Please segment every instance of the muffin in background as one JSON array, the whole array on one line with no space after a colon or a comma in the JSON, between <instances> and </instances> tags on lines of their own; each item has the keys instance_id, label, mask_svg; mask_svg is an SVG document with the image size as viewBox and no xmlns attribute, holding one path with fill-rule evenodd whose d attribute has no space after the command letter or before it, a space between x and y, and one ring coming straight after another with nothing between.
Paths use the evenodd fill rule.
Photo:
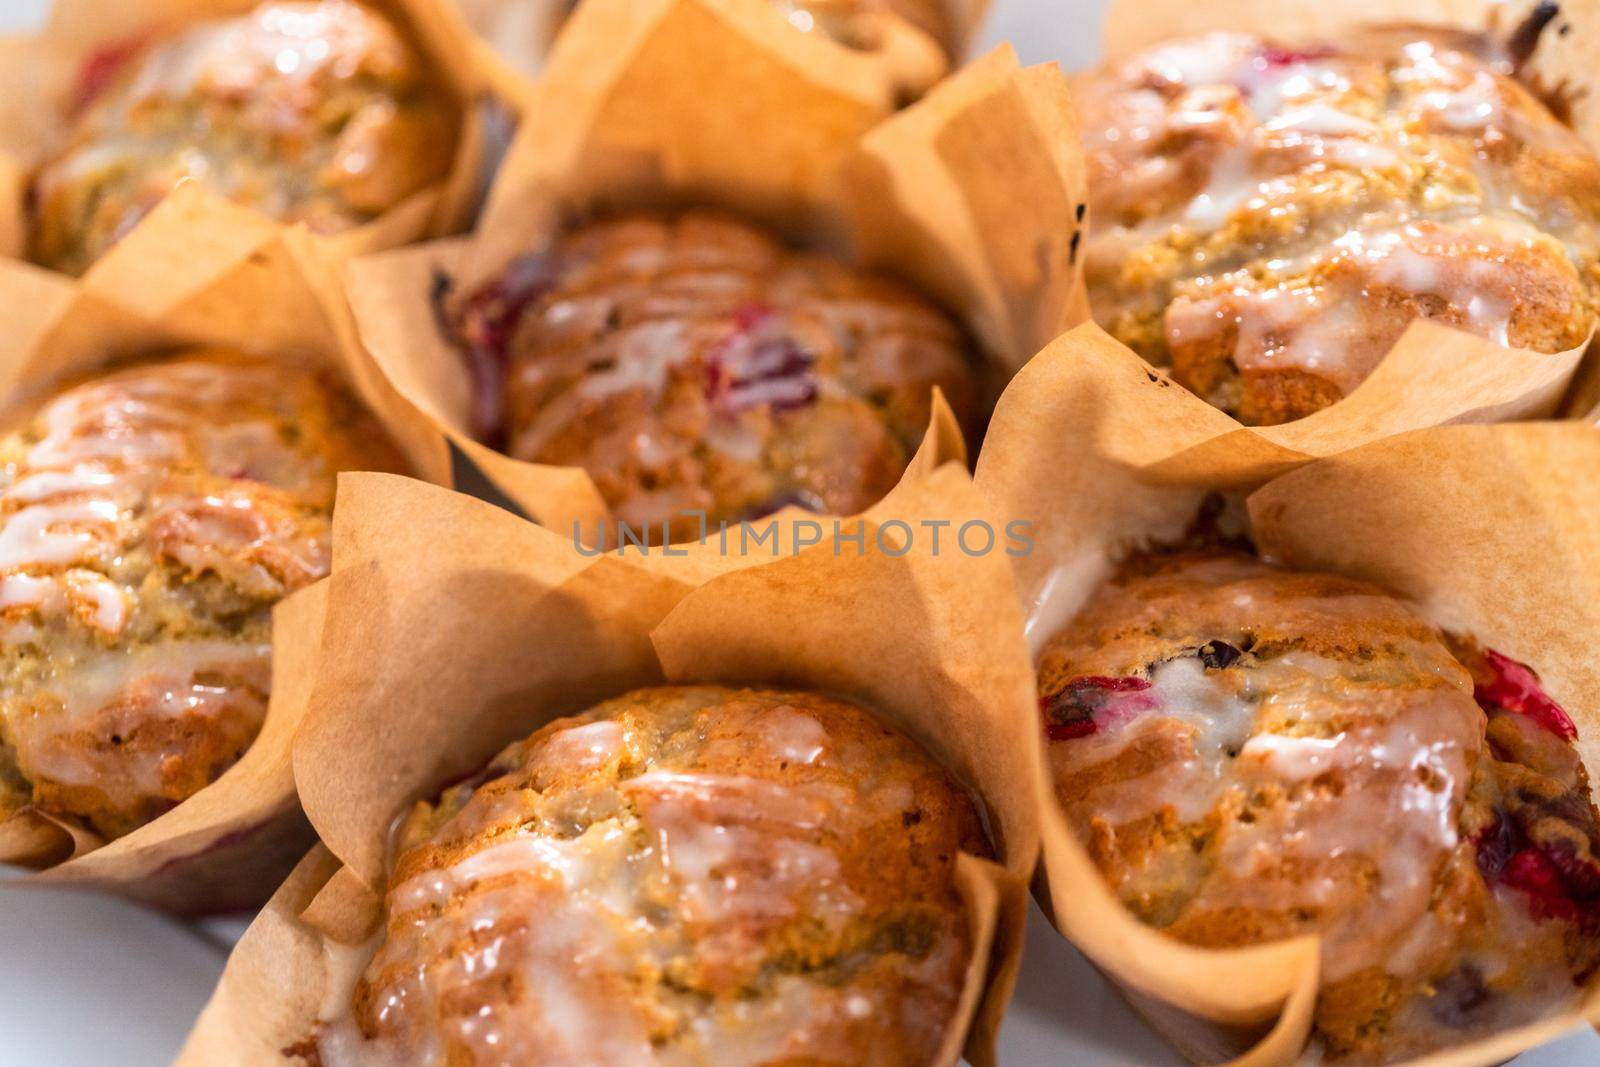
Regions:
<instances>
[{"instance_id":1,"label":"muffin in background","mask_svg":"<svg viewBox=\"0 0 1600 1067\"><path fill-rule=\"evenodd\" d=\"M287 223L305 223L313 232L333 234L360 226L444 177L452 161L457 109L415 48L383 14L350 0L272 0L239 17L196 22L108 49L85 63L76 88L75 112L60 144L35 172L31 188L30 255L37 263L79 275L129 231L180 182L193 181L224 197Z\"/></svg>"},{"instance_id":2,"label":"muffin in background","mask_svg":"<svg viewBox=\"0 0 1600 1067\"><path fill-rule=\"evenodd\" d=\"M953 872L959 851L989 854L974 804L921 749L853 704L811 693L698 686L639 690L547 725L501 754L479 778L448 790L437 804L420 803L398 829L383 926L345 1017L326 1019L298 1052L321 1067L377 1062L466 1065L512 1062L530 1067L575 1063L749 1064L822 1063L927 1064L952 1023L972 948Z\"/></svg>"},{"instance_id":3,"label":"muffin in background","mask_svg":"<svg viewBox=\"0 0 1600 1067\"><path fill-rule=\"evenodd\" d=\"M0 819L24 806L109 839L129 833L211 783L246 751L261 726L271 688L271 609L279 599L328 573L335 474L344 469L404 470L380 428L332 378L320 372L223 350L197 349L156 361L138 363L80 382L12 415L0 451Z\"/></svg>"},{"instance_id":4,"label":"muffin in background","mask_svg":"<svg viewBox=\"0 0 1600 1067\"><path fill-rule=\"evenodd\" d=\"M688 212L674 215L632 214L580 225L556 237L546 250L516 260L502 277L444 312L475 383L475 433L517 460L585 468L616 517L636 529L666 523L675 541L698 536L702 512L709 524L755 518L791 505L846 515L871 506L896 484L927 430L933 387L939 387L966 428L975 427L979 388L972 345L955 322L901 284L821 255L792 251L756 228L714 213Z\"/></svg>"},{"instance_id":5,"label":"muffin in background","mask_svg":"<svg viewBox=\"0 0 1600 1067\"><path fill-rule=\"evenodd\" d=\"M1110 887L1137 917L1186 943L1221 949L1316 933L1323 938L1322 979L1312 1036L1328 1059L1352 1063L1393 1062L1533 1021L1575 1004L1600 961L1600 827L1571 721L1525 665L1440 630L1378 587L1339 576L1276 569L1240 553L1198 552L1137 558L1096 593L1077 618L1045 647L1039 666L1041 712L1057 799Z\"/></svg>"},{"instance_id":6,"label":"muffin in background","mask_svg":"<svg viewBox=\"0 0 1600 1067\"><path fill-rule=\"evenodd\" d=\"M944 0L767 0L797 30L824 34L838 43L854 49L869 51L880 47L885 43L886 19L899 18L947 50L954 32ZM561 20L577 7L579 0L561 0Z\"/></svg>"},{"instance_id":7,"label":"muffin in background","mask_svg":"<svg viewBox=\"0 0 1600 1067\"><path fill-rule=\"evenodd\" d=\"M802 30L824 32L840 43L853 48L868 50L878 47L883 43L883 19L890 17L898 17L946 47L953 33L943 0L770 0L791 24Z\"/></svg>"},{"instance_id":8,"label":"muffin in background","mask_svg":"<svg viewBox=\"0 0 1600 1067\"><path fill-rule=\"evenodd\" d=\"M1216 33L1154 47L1087 80L1079 102L1088 155L1091 226L1085 276L1100 325L1209 402L1252 424L1276 424L1303 417L1346 396L1362 382L1415 318L1431 319L1509 346L1551 353L1578 347L1593 329L1600 290L1600 166L1586 145L1521 84L1457 40L1374 32L1344 45L1289 46L1244 34Z\"/></svg>"}]
</instances>

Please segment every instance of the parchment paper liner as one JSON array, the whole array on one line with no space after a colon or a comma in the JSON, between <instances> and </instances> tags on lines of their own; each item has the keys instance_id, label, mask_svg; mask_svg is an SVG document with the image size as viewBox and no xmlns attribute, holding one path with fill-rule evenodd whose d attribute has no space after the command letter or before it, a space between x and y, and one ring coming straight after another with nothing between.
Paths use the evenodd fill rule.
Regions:
<instances>
[{"instance_id":1,"label":"parchment paper liner","mask_svg":"<svg viewBox=\"0 0 1600 1067\"><path fill-rule=\"evenodd\" d=\"M228 206L235 217L211 227L213 205L197 204L188 187L160 204L156 224L129 236L135 255L112 261L78 281L15 261L0 261L0 290L8 295L0 311L0 409L9 409L67 377L87 373L117 358L155 355L187 345L220 345L308 360L331 367L378 417L418 475L442 482L449 478L448 448L398 399L361 348L329 267L304 233L277 226L248 211ZM0 861L51 867L26 882L89 885L179 912L227 910L257 904L265 898L312 838L296 804L287 747L307 694L302 691L320 634L320 593L308 590L281 603L274 616L274 689L263 731L244 758L212 785L136 831L105 845L96 837L29 811L0 824ZM187 233L182 247L167 245L160 236L169 226Z\"/></svg>"},{"instance_id":2,"label":"parchment paper liner","mask_svg":"<svg viewBox=\"0 0 1600 1067\"><path fill-rule=\"evenodd\" d=\"M1430 425L1508 420L1553 411L1582 352L1551 355L1512 349L1421 319L1413 323L1371 376L1346 398L1301 420L1273 427L1247 427L1182 387L1091 322L1074 328L1046 348L1013 380L991 425L980 460L1013 467L1035 465L1041 474L1053 477L1063 455L1056 444L1029 431L1015 414L1003 421L999 413L1009 401L1013 412L1036 409L1055 419L1071 418L1109 458L1137 470L1144 481L1166 485L1247 490L1312 459L1333 455L1391 435ZM1018 451L1037 448L1032 457Z\"/></svg>"},{"instance_id":3,"label":"parchment paper liner","mask_svg":"<svg viewBox=\"0 0 1600 1067\"><path fill-rule=\"evenodd\" d=\"M156 28L179 26L197 19L226 17L254 9L263 0L52 0L48 21L36 35L0 38L0 256L19 257L26 253L25 205L29 171L51 150L63 128L74 82L85 61L104 49L131 41ZM370 222L346 232L315 238L328 254L343 258L461 231L470 221L484 177L486 151L482 105L494 81L482 53L447 0L361 0L395 19L430 61L441 88L455 96L460 113L458 140L452 164L443 181L412 195ZM206 226L219 227L240 216L223 197L208 193L195 202ZM135 227L135 235L160 225L150 243L181 247L189 239L185 230L161 226L173 220L152 214ZM127 238L111 248L91 269L127 269L137 263L135 246Z\"/></svg>"},{"instance_id":4,"label":"parchment paper liner","mask_svg":"<svg viewBox=\"0 0 1600 1067\"><path fill-rule=\"evenodd\" d=\"M1261 549L1298 566L1323 568L1373 579L1417 600L1432 620L1537 666L1550 691L1580 725L1585 763L1600 771L1600 677L1592 656L1600 640L1600 482L1589 476L1600 462L1600 430L1575 422L1514 425L1437 427L1384 438L1296 468L1250 496L1249 509ZM1033 522L1036 551L1013 561L1035 652L1068 621L1125 550L1180 537L1208 488L1228 484L1243 464L1275 469L1281 457L1259 457L1267 445L1259 436L1213 435L1218 413L1129 358L1093 326L1069 334L1025 368L998 407L975 477L995 513ZM1047 775L1039 780L1044 879L1037 888L1060 930L1133 996L1134 1004L1194 1062L1279 1065L1295 1059L1308 1033L1319 971L1315 938L1216 952L1173 942L1133 917L1107 888L1058 808ZM1440 1064L1494 1064L1569 1027L1580 1017L1572 1013L1428 1060ZM1581 1015L1600 1019L1600 997L1589 995Z\"/></svg>"},{"instance_id":5,"label":"parchment paper liner","mask_svg":"<svg viewBox=\"0 0 1600 1067\"><path fill-rule=\"evenodd\" d=\"M732 7L710 0L588 0L554 54L498 178L477 235L362 259L350 265L348 286L365 341L398 389L529 515L564 533L576 522L592 532L609 513L585 471L514 461L471 438L469 415L470 384L462 355L440 336L430 295L440 274L452 280L455 293L471 292L520 254L536 248L569 217L608 206L692 203L734 211L811 244L849 245L861 261L909 280L962 315L1004 379L1064 327L1084 317L1073 254L1083 179L1063 76L1053 66L1020 70L1009 50L999 49L943 83L915 106L874 127L876 115L745 31Z\"/></svg>"},{"instance_id":6,"label":"parchment paper liner","mask_svg":"<svg viewBox=\"0 0 1600 1067\"><path fill-rule=\"evenodd\" d=\"M924 92L950 69L950 57L964 58L990 6L989 0L948 0L944 5L951 38L945 42L935 39L897 13L886 11L880 21L882 39L871 49L856 49L839 43L819 31L805 36L818 38L824 49L804 48L795 56L818 80L837 77L847 92L863 84L871 85L885 113ZM538 75L561 27L562 15L567 5L559 0L460 0L459 7L468 26L486 43L514 81ZM768 0L720 0L726 7L741 12L740 19L755 34L781 51L790 46L789 36L799 33Z\"/></svg>"},{"instance_id":7,"label":"parchment paper liner","mask_svg":"<svg viewBox=\"0 0 1600 1067\"><path fill-rule=\"evenodd\" d=\"M311 709L294 746L300 792L323 841L245 935L178 1063L282 1064L277 1050L305 1036L326 998L328 946L362 941L373 928L384 878L388 827L406 805L477 769L500 748L552 718L637 686L694 680L810 687L857 698L920 741L983 799L1002 866L965 855L957 868L973 925L975 951L960 1010L938 1062L954 1065L966 1034L966 1055L976 1064L993 1063L993 1037L1015 977L1037 834L1031 788L1040 752L1032 720L1015 714L1033 691L1009 567L1004 555L933 554L925 539L899 558L845 546L838 557L829 544L769 564L738 569L697 587L607 556L584 558L563 538L479 501L391 475L342 476L327 623ZM925 481L900 514L905 519L987 515L965 472L951 464Z\"/></svg>"}]
</instances>

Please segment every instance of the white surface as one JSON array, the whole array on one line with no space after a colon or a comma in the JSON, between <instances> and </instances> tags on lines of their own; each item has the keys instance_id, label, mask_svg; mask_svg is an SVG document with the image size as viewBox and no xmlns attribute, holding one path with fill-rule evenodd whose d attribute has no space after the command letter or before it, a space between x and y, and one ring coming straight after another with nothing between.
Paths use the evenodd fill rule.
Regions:
<instances>
[{"instance_id":1,"label":"white surface","mask_svg":"<svg viewBox=\"0 0 1600 1067\"><path fill-rule=\"evenodd\" d=\"M158 1067L169 1062L219 974L224 956L215 939L237 934L238 923L213 923L200 932L121 903L68 893L0 891L0 990L0 1067ZM1144 1028L1088 962L1054 933L1035 909L1031 919L1019 990L1001 1032L1000 1063L1022 1067L1180 1067L1181 1061ZM1025 63L1058 60L1071 69L1088 65L1094 58L1099 31L1099 4L1094 0L998 0L986 43L1012 40ZM1573 1067L1600 1062L1600 1038L1585 1030L1516 1060L1517 1067ZM24 29L43 14L47 0L0 0L0 34Z\"/></svg>"},{"instance_id":2,"label":"white surface","mask_svg":"<svg viewBox=\"0 0 1600 1067\"><path fill-rule=\"evenodd\" d=\"M10 1067L159 1067L170 1062L222 969L223 951L174 922L130 905L78 893L23 890L0 886L0 950L6 965L0 968L0 1063Z\"/></svg>"}]
</instances>

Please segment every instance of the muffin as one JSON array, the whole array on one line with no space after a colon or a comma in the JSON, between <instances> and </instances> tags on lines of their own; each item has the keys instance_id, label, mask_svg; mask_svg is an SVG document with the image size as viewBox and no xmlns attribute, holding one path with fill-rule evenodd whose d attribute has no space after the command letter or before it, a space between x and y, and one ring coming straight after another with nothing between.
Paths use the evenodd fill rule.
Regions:
<instances>
[{"instance_id":1,"label":"muffin","mask_svg":"<svg viewBox=\"0 0 1600 1067\"><path fill-rule=\"evenodd\" d=\"M109 839L128 833L211 783L246 751L261 725L271 687L271 608L280 598L328 573L335 472L344 469L402 469L379 429L334 382L317 372L221 350L195 350L160 361L135 364L65 389L15 417L0 449L0 819L24 806Z\"/></svg>"},{"instance_id":2,"label":"muffin","mask_svg":"<svg viewBox=\"0 0 1600 1067\"><path fill-rule=\"evenodd\" d=\"M1104 328L1203 398L1250 424L1275 424L1303 417L1346 396L1367 377L1414 319L1427 318L1514 347L1552 353L1580 346L1592 330L1600 284L1600 167L1583 142L1523 87L1459 40L1427 40L1397 31L1370 34L1345 46L1290 47L1241 34L1218 33L1156 47L1090 79L1079 99L1088 159L1091 217L1085 273L1095 316Z\"/></svg>"},{"instance_id":3,"label":"muffin","mask_svg":"<svg viewBox=\"0 0 1600 1067\"><path fill-rule=\"evenodd\" d=\"M1042 653L1039 678L1049 763L1058 800L1108 884L1137 917L1183 942L1220 949L1309 934L1323 937L1322 980L1313 1035L1329 1058L1361 1062L1399 1060L1539 1018L1574 1003L1600 961L1600 828L1571 721L1526 666L1436 628L1378 587L1341 577L1276 569L1244 554L1210 551L1136 559L1102 588Z\"/></svg>"},{"instance_id":4,"label":"muffin","mask_svg":"<svg viewBox=\"0 0 1600 1067\"><path fill-rule=\"evenodd\" d=\"M346 1016L324 1022L296 1054L321 1067L374 1062L442 1065L644 1063L924 1065L932 1060L953 1020L972 948L953 873L958 852L988 853L972 801L918 747L853 704L815 694L699 686L640 690L551 723L499 755L479 779L451 788L437 804L420 803L398 828L384 924Z\"/></svg>"},{"instance_id":5,"label":"muffin","mask_svg":"<svg viewBox=\"0 0 1600 1067\"><path fill-rule=\"evenodd\" d=\"M926 35L941 46L947 48L954 31L944 0L770 0L771 5L797 30L824 34L836 42L857 50L869 51L884 46L888 31L887 19L898 19ZM564 13L569 13L578 6L578 0L563 0Z\"/></svg>"},{"instance_id":6,"label":"muffin","mask_svg":"<svg viewBox=\"0 0 1600 1067\"><path fill-rule=\"evenodd\" d=\"M675 540L697 535L702 512L710 524L757 517L791 504L833 514L851 514L873 504L897 483L927 427L933 386L940 387L963 423L972 427L978 389L970 344L957 324L901 285L818 254L795 252L753 227L718 215L692 212L674 215L633 214L580 225L556 237L547 249L514 262L505 275L444 313L475 380L477 434L518 460L586 468L617 518L636 529L665 523Z\"/></svg>"},{"instance_id":7,"label":"muffin","mask_svg":"<svg viewBox=\"0 0 1600 1067\"><path fill-rule=\"evenodd\" d=\"M884 20L897 17L944 46L952 36L947 12L941 0L771 0L791 24L804 31L825 33L840 43L856 49L869 50L882 46L886 32Z\"/></svg>"},{"instance_id":8,"label":"muffin","mask_svg":"<svg viewBox=\"0 0 1600 1067\"><path fill-rule=\"evenodd\" d=\"M74 115L60 145L33 175L30 254L38 263L79 275L139 222L179 182L195 180L213 192L287 223L303 223L317 233L338 233L365 223L446 175L455 139L454 107L423 61L394 25L373 10L346 0L269 2L240 17L199 22L101 53L88 61L78 79Z\"/></svg>"}]
</instances>

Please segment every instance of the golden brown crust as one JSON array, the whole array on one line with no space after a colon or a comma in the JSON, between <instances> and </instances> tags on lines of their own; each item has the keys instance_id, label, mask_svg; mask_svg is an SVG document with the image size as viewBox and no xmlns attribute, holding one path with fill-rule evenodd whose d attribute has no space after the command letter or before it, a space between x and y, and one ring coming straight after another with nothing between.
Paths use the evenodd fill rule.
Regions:
<instances>
[{"instance_id":1,"label":"golden brown crust","mask_svg":"<svg viewBox=\"0 0 1600 1067\"><path fill-rule=\"evenodd\" d=\"M1040 656L1040 692L1057 797L1109 883L1133 913L1182 941L1213 947L1241 946L1316 932L1324 937L1323 982L1315 1017L1318 1039L1332 1056L1400 1058L1536 1018L1570 1003L1600 956L1600 828L1568 720L1522 665L1445 634L1379 588L1338 576L1277 570L1238 554L1205 553L1140 558L1101 590Z\"/></svg>"},{"instance_id":2,"label":"golden brown crust","mask_svg":"<svg viewBox=\"0 0 1600 1067\"><path fill-rule=\"evenodd\" d=\"M761 231L721 216L695 212L675 216L631 215L582 226L560 237L548 251L516 263L501 281L473 295L454 315L459 334L481 378L505 366L504 394L483 397L489 415L502 416L506 452L522 460L586 468L618 518L635 527L666 522L679 540L696 535L700 522L683 511L704 511L709 522L753 518L792 504L839 515L863 511L894 486L927 429L933 387L940 387L965 425L973 426L977 390L968 342L953 323L900 285L821 256L792 252Z\"/></svg>"},{"instance_id":3,"label":"golden brown crust","mask_svg":"<svg viewBox=\"0 0 1600 1067\"><path fill-rule=\"evenodd\" d=\"M419 1048L452 1067L489 1062L484 1033L496 1033L496 1053L530 1066L574 1062L923 1064L939 1044L962 986L970 945L953 871L958 852L988 853L973 803L915 745L851 704L810 693L693 687L641 690L546 726L496 759L480 780L451 789L436 805L420 804L401 829L388 893L386 934L355 995L354 1023L323 1028L320 1058L331 1067L353 1058L351 1041L415 1060Z\"/></svg>"},{"instance_id":4,"label":"golden brown crust","mask_svg":"<svg viewBox=\"0 0 1600 1067\"><path fill-rule=\"evenodd\" d=\"M220 350L196 350L171 359L136 364L70 386L12 415L11 432L0 441L0 645L5 673L0 708L0 810L33 803L54 817L78 820L103 836L123 835L204 787L243 754L260 726L270 687L270 612L277 600L327 573L334 476L340 469L404 469L381 430L327 374Z\"/></svg>"},{"instance_id":5,"label":"golden brown crust","mask_svg":"<svg viewBox=\"0 0 1600 1067\"><path fill-rule=\"evenodd\" d=\"M1455 43L1402 34L1377 35L1346 47L1288 47L1240 34L1216 34L1153 48L1091 81L1081 107L1089 148L1092 235L1087 248L1087 277L1096 316L1110 331L1203 397L1253 425L1279 423L1306 415L1353 391L1416 317L1430 318L1515 347L1551 353L1575 348L1590 334L1600 293L1600 162L1524 88Z\"/></svg>"},{"instance_id":6,"label":"golden brown crust","mask_svg":"<svg viewBox=\"0 0 1600 1067\"><path fill-rule=\"evenodd\" d=\"M303 222L316 232L331 233L357 227L441 178L449 166L455 134L454 108L415 50L383 16L349 0L274 0L238 18L198 22L163 37L124 44L88 61L80 80L79 109L61 145L34 175L31 256L38 262L74 274L82 273L182 180L191 180L285 222Z\"/></svg>"}]
</instances>

